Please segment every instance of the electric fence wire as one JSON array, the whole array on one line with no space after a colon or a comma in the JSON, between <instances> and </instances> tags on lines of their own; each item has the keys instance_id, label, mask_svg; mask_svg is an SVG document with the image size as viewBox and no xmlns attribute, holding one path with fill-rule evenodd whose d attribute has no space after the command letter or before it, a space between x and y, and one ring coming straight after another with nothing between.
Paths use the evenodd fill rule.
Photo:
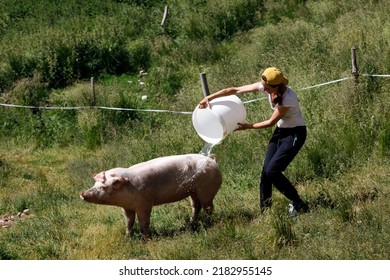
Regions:
<instances>
[{"instance_id":1,"label":"electric fence wire","mask_svg":"<svg viewBox=\"0 0 390 280\"><path fill-rule=\"evenodd\" d=\"M27 106L23 105L11 104L0 103L0 106L5 107L23 108L32 109L57 110L71 110L94 109L110 110L123 111L136 111L145 112L166 113L170 113L186 115L192 115L192 112L180 111L171 110L155 109L126 108L109 107L101 106L79 106L73 107L51 106ZM298 89L297 91L306 90L327 85L340 82L354 78L352 77L345 77L339 79L326 82ZM390 74L360 74L361 76L368 77L390 77ZM242 102L245 104L250 103L264 99L266 98L265 97L259 98L246 101Z\"/></svg>"}]
</instances>

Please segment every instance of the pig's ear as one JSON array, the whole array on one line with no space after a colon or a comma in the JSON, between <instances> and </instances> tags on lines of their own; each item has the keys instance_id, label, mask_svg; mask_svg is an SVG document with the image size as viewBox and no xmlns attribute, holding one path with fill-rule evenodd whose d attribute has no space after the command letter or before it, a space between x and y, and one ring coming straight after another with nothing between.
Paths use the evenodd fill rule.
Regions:
<instances>
[{"instance_id":1,"label":"pig's ear","mask_svg":"<svg viewBox=\"0 0 390 280\"><path fill-rule=\"evenodd\" d=\"M113 182L117 182L124 183L130 180L126 177L122 176L120 176L115 174L111 176L115 179L114 180Z\"/></svg>"},{"instance_id":2,"label":"pig's ear","mask_svg":"<svg viewBox=\"0 0 390 280\"><path fill-rule=\"evenodd\" d=\"M112 182L112 186L115 188L119 188L123 184L129 181L129 179L123 176L117 176L115 175Z\"/></svg>"},{"instance_id":3,"label":"pig's ear","mask_svg":"<svg viewBox=\"0 0 390 280\"><path fill-rule=\"evenodd\" d=\"M120 179L122 183L128 182L129 180L129 178L122 176L121 175L121 179Z\"/></svg>"},{"instance_id":4,"label":"pig's ear","mask_svg":"<svg viewBox=\"0 0 390 280\"><path fill-rule=\"evenodd\" d=\"M104 183L106 179L105 174L105 172L103 171L97 174L94 174L93 177L96 182L100 182Z\"/></svg>"}]
</instances>

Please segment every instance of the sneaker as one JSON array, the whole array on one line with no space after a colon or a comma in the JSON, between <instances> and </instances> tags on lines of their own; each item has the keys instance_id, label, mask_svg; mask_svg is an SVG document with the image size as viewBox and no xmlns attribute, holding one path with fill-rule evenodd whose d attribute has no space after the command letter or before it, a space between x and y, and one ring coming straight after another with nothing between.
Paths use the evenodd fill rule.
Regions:
<instances>
[{"instance_id":1,"label":"sneaker","mask_svg":"<svg viewBox=\"0 0 390 280\"><path fill-rule=\"evenodd\" d=\"M305 213L309 211L309 208L307 204L302 200L298 200L300 201L295 201L291 204L289 204L289 208L288 215L291 217L295 216L298 212L301 213Z\"/></svg>"},{"instance_id":2,"label":"sneaker","mask_svg":"<svg viewBox=\"0 0 390 280\"><path fill-rule=\"evenodd\" d=\"M292 217L295 216L298 212L293 205L294 204L289 204L288 216Z\"/></svg>"}]
</instances>

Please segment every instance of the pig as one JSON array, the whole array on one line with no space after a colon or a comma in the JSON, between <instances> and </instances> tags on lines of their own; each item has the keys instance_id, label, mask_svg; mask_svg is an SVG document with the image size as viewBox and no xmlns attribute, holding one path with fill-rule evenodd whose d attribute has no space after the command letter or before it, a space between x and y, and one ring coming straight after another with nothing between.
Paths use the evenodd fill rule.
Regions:
<instances>
[{"instance_id":1,"label":"pig","mask_svg":"<svg viewBox=\"0 0 390 280\"><path fill-rule=\"evenodd\" d=\"M213 200L221 186L222 178L220 170L214 155L210 156L206 156L201 154L185 154L160 157L125 168L120 167L101 172L93 176L95 183L93 187L81 193L80 198L85 201L92 203L118 206L122 208L126 224L126 234L131 235L136 216L137 216L143 238L148 240L150 236L149 228L151 212L154 205L157 205L175 202L190 197L192 209L191 222L195 222L202 208L209 217L213 211Z\"/></svg>"}]
</instances>

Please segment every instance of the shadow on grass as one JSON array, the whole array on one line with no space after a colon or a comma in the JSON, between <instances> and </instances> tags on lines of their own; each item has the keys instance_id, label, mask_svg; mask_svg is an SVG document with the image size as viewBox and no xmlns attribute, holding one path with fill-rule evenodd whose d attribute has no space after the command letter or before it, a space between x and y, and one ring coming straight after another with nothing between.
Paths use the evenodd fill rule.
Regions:
<instances>
[{"instance_id":1,"label":"shadow on grass","mask_svg":"<svg viewBox=\"0 0 390 280\"><path fill-rule=\"evenodd\" d=\"M199 219L195 222L191 221L189 216L185 219L182 226L176 227L171 227L165 226L157 228L152 225L150 229L151 238L170 238L187 233L197 233L202 231L206 231L214 226L214 225L222 223L232 224L233 223L246 223L251 221L257 217L257 213L248 209L238 209L234 211L222 211L213 213L210 217L203 213L199 214ZM134 227L131 239L142 239L141 233L138 227Z\"/></svg>"}]
</instances>

